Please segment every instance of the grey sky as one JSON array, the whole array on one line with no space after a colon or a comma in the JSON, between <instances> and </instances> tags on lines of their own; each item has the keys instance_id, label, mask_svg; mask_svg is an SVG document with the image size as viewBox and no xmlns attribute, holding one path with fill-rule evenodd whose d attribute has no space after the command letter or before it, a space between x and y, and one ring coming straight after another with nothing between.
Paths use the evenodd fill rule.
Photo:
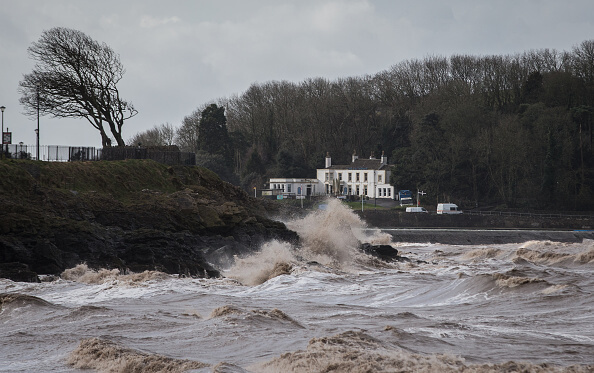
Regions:
<instances>
[{"instance_id":1,"label":"grey sky","mask_svg":"<svg viewBox=\"0 0 594 373\"><path fill-rule=\"evenodd\" d=\"M563 51L594 37L594 0L416 0L293 0L168 0L0 0L0 105L5 105L4 124L13 134L13 143L35 144L36 121L25 117L19 102L18 83L33 67L26 50L45 30L59 26L80 30L99 42L104 42L119 54L126 73L119 86L122 97L133 102L139 114L125 123L123 131L125 141L138 132L166 122L179 126L182 119L204 103L244 92L251 84L275 80L301 81L311 77L333 78L377 73L401 61L435 55L450 56L454 54L497 55L520 53L532 49L548 48ZM85 120L41 118L41 144L100 146L100 135Z\"/></svg>"}]
</instances>

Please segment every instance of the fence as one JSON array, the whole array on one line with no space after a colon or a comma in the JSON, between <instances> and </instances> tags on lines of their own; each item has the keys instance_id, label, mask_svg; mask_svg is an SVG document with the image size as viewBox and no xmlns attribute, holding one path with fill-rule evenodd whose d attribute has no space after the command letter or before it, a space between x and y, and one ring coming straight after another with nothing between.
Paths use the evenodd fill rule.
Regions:
<instances>
[{"instance_id":1,"label":"fence","mask_svg":"<svg viewBox=\"0 0 594 373\"><path fill-rule=\"evenodd\" d=\"M61 162L74 161L90 161L101 160L102 149L98 149L94 147L79 147L69 146L45 145L39 147L39 159L45 161ZM37 159L37 146L33 146L20 144L3 145L4 158L21 159Z\"/></svg>"},{"instance_id":2,"label":"fence","mask_svg":"<svg viewBox=\"0 0 594 373\"><path fill-rule=\"evenodd\" d=\"M196 165L196 160L195 153L187 152L181 152L175 147L147 148L135 147L111 147L109 148L103 148L101 159L106 160L142 159L149 159L169 165Z\"/></svg>"},{"instance_id":3,"label":"fence","mask_svg":"<svg viewBox=\"0 0 594 373\"><path fill-rule=\"evenodd\" d=\"M550 218L575 218L580 219L587 218L585 219L593 218L594 215L589 215L566 213L561 214L557 213L545 213L547 212L539 213L524 212L496 211L482 211L464 210L464 214L476 215L497 216L525 217Z\"/></svg>"},{"instance_id":4,"label":"fence","mask_svg":"<svg viewBox=\"0 0 594 373\"><path fill-rule=\"evenodd\" d=\"M39 147L39 159L44 161L57 162L84 161L116 160L135 159L149 159L169 165L196 165L195 153L177 151L172 149L159 149L128 147L118 147L104 148L49 145L44 145ZM37 147L23 144L11 144L3 146L4 158L21 159L37 159Z\"/></svg>"}]
</instances>

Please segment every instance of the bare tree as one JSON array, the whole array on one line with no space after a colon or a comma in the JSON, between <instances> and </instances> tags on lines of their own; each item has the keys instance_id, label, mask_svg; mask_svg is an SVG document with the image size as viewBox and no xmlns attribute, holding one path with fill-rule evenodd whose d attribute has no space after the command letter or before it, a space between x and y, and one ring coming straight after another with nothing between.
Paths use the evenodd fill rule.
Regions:
<instances>
[{"instance_id":1,"label":"bare tree","mask_svg":"<svg viewBox=\"0 0 594 373\"><path fill-rule=\"evenodd\" d=\"M174 139L176 131L172 124L165 123L157 126L157 125L150 129L139 133L135 135L128 141L128 145L133 146L139 145L146 146L169 146L174 145Z\"/></svg>"},{"instance_id":2,"label":"bare tree","mask_svg":"<svg viewBox=\"0 0 594 373\"><path fill-rule=\"evenodd\" d=\"M100 132L103 146L111 146L111 140L106 131L105 124L120 147L125 145L121 132L124 121L136 115L137 111L130 102L123 100L120 96L117 84L122 78L125 71L117 54L104 43L99 43L80 31L58 27L43 32L39 40L28 48L29 57L37 62L31 74L26 74L20 84L19 91L22 95L20 102L25 108L25 115L34 116L38 113L60 118L85 118Z\"/></svg>"},{"instance_id":3,"label":"bare tree","mask_svg":"<svg viewBox=\"0 0 594 373\"><path fill-rule=\"evenodd\" d=\"M191 114L185 117L182 121L181 127L177 131L175 137L176 143L182 151L194 152L194 153L198 152L199 148L198 143L198 127L200 122L201 116L202 111L206 108L206 103L198 108Z\"/></svg>"}]
</instances>

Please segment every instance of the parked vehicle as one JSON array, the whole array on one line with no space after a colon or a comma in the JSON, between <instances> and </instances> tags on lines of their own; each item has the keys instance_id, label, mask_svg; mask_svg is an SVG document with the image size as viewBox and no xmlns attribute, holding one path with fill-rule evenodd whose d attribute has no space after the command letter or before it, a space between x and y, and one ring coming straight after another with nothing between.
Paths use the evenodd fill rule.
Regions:
<instances>
[{"instance_id":1,"label":"parked vehicle","mask_svg":"<svg viewBox=\"0 0 594 373\"><path fill-rule=\"evenodd\" d=\"M458 206L456 204L450 203L439 203L437 207L437 214L460 214L463 212L460 210L458 210Z\"/></svg>"},{"instance_id":2,"label":"parked vehicle","mask_svg":"<svg viewBox=\"0 0 594 373\"><path fill-rule=\"evenodd\" d=\"M411 205L413 204L412 193L410 190L400 190L398 193L398 197L401 206L406 205Z\"/></svg>"},{"instance_id":3,"label":"parked vehicle","mask_svg":"<svg viewBox=\"0 0 594 373\"><path fill-rule=\"evenodd\" d=\"M415 213L428 213L428 211L423 207L407 207L406 210L406 212Z\"/></svg>"}]
</instances>

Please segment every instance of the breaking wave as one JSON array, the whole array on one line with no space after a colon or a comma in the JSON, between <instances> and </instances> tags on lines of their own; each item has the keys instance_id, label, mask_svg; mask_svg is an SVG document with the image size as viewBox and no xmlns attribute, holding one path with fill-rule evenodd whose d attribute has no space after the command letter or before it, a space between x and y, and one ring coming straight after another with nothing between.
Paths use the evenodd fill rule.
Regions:
<instances>
[{"instance_id":1,"label":"breaking wave","mask_svg":"<svg viewBox=\"0 0 594 373\"><path fill-rule=\"evenodd\" d=\"M141 273L136 273L122 274L120 270L116 269L111 270L105 269L95 270L91 269L85 264L80 264L75 267L70 269L66 269L61 275L61 279L72 281L89 284L102 284L108 282L119 281L131 285L149 281L169 278L170 276L162 272L156 271L145 271Z\"/></svg>"},{"instance_id":2,"label":"breaking wave","mask_svg":"<svg viewBox=\"0 0 594 373\"><path fill-rule=\"evenodd\" d=\"M243 311L233 306L229 305L225 305L217 308L212 311L209 317L211 319L215 318L226 317L232 315L240 315Z\"/></svg>"},{"instance_id":3,"label":"breaking wave","mask_svg":"<svg viewBox=\"0 0 594 373\"><path fill-rule=\"evenodd\" d=\"M253 286L261 284L272 278L285 274L289 274L296 260L293 254L291 245L285 242L281 242L274 240L274 241L264 244L259 252L244 258L236 258L235 264L226 272L227 276L236 280L245 285Z\"/></svg>"},{"instance_id":4,"label":"breaking wave","mask_svg":"<svg viewBox=\"0 0 594 373\"><path fill-rule=\"evenodd\" d=\"M467 252L462 255L462 258L467 259L473 260L480 259L495 258L499 256L502 252L502 250L501 249L493 248L481 248L479 249L472 250L468 252Z\"/></svg>"},{"instance_id":5,"label":"breaking wave","mask_svg":"<svg viewBox=\"0 0 594 373\"><path fill-rule=\"evenodd\" d=\"M208 319L220 318L235 317L239 318L240 317L250 321L250 325L253 327L259 322L266 324L271 321L275 321L283 323L287 323L303 328L303 326L284 312L276 308L269 310L263 310L257 309L249 311L244 310L231 305L227 305L216 308L212 311Z\"/></svg>"},{"instance_id":6,"label":"breaking wave","mask_svg":"<svg viewBox=\"0 0 594 373\"><path fill-rule=\"evenodd\" d=\"M494 273L493 276L496 282L497 286L502 287L512 288L520 286L529 284L542 283L546 283L546 281L542 279L538 278L531 278L514 276L510 276L498 273Z\"/></svg>"},{"instance_id":7,"label":"breaking wave","mask_svg":"<svg viewBox=\"0 0 594 373\"><path fill-rule=\"evenodd\" d=\"M226 271L225 275L236 280L245 285L253 286L258 285L280 275L292 273L295 269L304 267L320 269L349 270L355 265L385 268L387 264L363 254L358 249L360 243L367 242L376 245L391 243L392 235L375 231L372 235L365 234L365 222L349 208L336 199L328 199L326 209L314 211L303 218L294 220L286 223L288 228L299 234L301 245L297 248L286 242L272 241L263 245L260 251L249 256L235 259L234 265Z\"/></svg>"},{"instance_id":8,"label":"breaking wave","mask_svg":"<svg viewBox=\"0 0 594 373\"><path fill-rule=\"evenodd\" d=\"M594 263L594 241L588 240L584 240L583 244L573 245L548 241L530 241L523 244L515 253L516 259L522 259L532 263L547 265L581 265Z\"/></svg>"},{"instance_id":9,"label":"breaking wave","mask_svg":"<svg viewBox=\"0 0 594 373\"><path fill-rule=\"evenodd\" d=\"M208 367L209 365L201 362L183 359L176 359L156 354L150 354L123 347L111 341L97 338L83 339L77 348L71 352L68 358L68 364L78 369L94 369L104 373L128 372L132 373L139 372L168 372L173 373Z\"/></svg>"},{"instance_id":10,"label":"breaking wave","mask_svg":"<svg viewBox=\"0 0 594 373\"><path fill-rule=\"evenodd\" d=\"M594 366L575 366L564 367L547 364L535 364L511 361L497 364L468 364L464 359L446 354L437 354L427 355L411 352L388 345L362 332L349 331L330 337L314 338L310 340L306 349L284 354L267 362L262 363L249 367L250 371L266 373L279 372L348 372L355 373L378 372L441 372L452 373L461 371L471 373L510 372L585 372L591 372Z\"/></svg>"},{"instance_id":11,"label":"breaking wave","mask_svg":"<svg viewBox=\"0 0 594 373\"><path fill-rule=\"evenodd\" d=\"M0 311L10 308L14 308L27 306L40 307L55 307L55 305L42 299L38 297L24 294L16 293L0 293Z\"/></svg>"}]
</instances>

